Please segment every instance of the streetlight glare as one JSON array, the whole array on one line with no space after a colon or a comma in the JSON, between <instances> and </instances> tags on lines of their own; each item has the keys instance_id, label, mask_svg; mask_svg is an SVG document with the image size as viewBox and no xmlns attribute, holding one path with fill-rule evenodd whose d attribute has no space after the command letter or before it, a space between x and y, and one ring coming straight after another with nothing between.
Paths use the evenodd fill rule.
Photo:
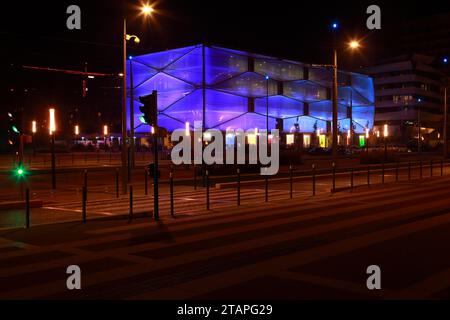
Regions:
<instances>
[{"instance_id":1,"label":"streetlight glare","mask_svg":"<svg viewBox=\"0 0 450 320\"><path fill-rule=\"evenodd\" d=\"M37 131L37 125L36 121L33 120L32 123L32 133L36 133Z\"/></svg>"},{"instance_id":2,"label":"streetlight glare","mask_svg":"<svg viewBox=\"0 0 450 320\"><path fill-rule=\"evenodd\" d=\"M154 11L153 7L147 4L145 5L141 8L141 12L145 15L149 15L154 12Z\"/></svg>"},{"instance_id":3,"label":"streetlight glare","mask_svg":"<svg viewBox=\"0 0 450 320\"><path fill-rule=\"evenodd\" d=\"M349 42L349 47L352 49L356 49L360 47L360 45L359 41L353 40Z\"/></svg>"},{"instance_id":4,"label":"streetlight glare","mask_svg":"<svg viewBox=\"0 0 450 320\"><path fill-rule=\"evenodd\" d=\"M51 136L56 130L55 115L55 110L54 108L50 108L49 111L49 130Z\"/></svg>"}]
</instances>

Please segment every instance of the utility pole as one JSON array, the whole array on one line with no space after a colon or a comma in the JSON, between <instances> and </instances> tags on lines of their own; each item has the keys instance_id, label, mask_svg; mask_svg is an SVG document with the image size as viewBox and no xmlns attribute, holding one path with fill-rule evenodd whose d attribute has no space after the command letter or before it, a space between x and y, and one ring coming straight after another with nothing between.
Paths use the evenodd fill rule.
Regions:
<instances>
[{"instance_id":1,"label":"utility pole","mask_svg":"<svg viewBox=\"0 0 450 320\"><path fill-rule=\"evenodd\" d=\"M126 40L127 42L126 35L126 20L124 17L123 24L123 67L122 100L122 147L121 151L122 173L122 194L127 194L127 180L128 182L127 173L127 152L128 145L127 138L127 122L126 115L127 117L126 108L126 56Z\"/></svg>"},{"instance_id":2,"label":"utility pole","mask_svg":"<svg viewBox=\"0 0 450 320\"><path fill-rule=\"evenodd\" d=\"M443 146L444 148L443 155L444 159L447 158L447 150L448 152L447 143L447 85L444 89L444 121L443 136L444 142Z\"/></svg>"},{"instance_id":3,"label":"utility pole","mask_svg":"<svg viewBox=\"0 0 450 320\"><path fill-rule=\"evenodd\" d=\"M334 48L333 67L333 89L332 112L332 158L335 159L337 158L338 130L338 92L337 79L338 75L337 70L337 50L338 49Z\"/></svg>"}]
</instances>

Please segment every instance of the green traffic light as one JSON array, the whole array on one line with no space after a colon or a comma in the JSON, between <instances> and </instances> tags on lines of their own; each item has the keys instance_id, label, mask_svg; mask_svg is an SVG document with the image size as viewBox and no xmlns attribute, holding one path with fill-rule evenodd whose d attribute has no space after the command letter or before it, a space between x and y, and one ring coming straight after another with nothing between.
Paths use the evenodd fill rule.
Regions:
<instances>
[{"instance_id":1,"label":"green traffic light","mask_svg":"<svg viewBox=\"0 0 450 320\"><path fill-rule=\"evenodd\" d=\"M13 125L12 128L12 129L15 133L19 134L20 132L17 127Z\"/></svg>"},{"instance_id":2,"label":"green traffic light","mask_svg":"<svg viewBox=\"0 0 450 320\"><path fill-rule=\"evenodd\" d=\"M19 175L23 175L24 172L23 169L18 169L17 172Z\"/></svg>"}]
</instances>

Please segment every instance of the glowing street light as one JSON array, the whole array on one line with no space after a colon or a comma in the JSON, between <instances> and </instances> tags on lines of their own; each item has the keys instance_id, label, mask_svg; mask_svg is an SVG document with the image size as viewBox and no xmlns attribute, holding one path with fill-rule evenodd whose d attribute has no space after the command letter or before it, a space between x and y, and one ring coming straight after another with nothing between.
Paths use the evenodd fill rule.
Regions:
<instances>
[{"instance_id":1,"label":"glowing street light","mask_svg":"<svg viewBox=\"0 0 450 320\"><path fill-rule=\"evenodd\" d=\"M31 130L33 134L37 132L37 125L36 121L33 120L32 123L32 128Z\"/></svg>"},{"instance_id":2,"label":"glowing street light","mask_svg":"<svg viewBox=\"0 0 450 320\"><path fill-rule=\"evenodd\" d=\"M55 148L55 134L56 128L55 113L55 109L50 107L49 112L49 131L51 138L51 159L52 185L52 189L55 190L56 188L56 169Z\"/></svg>"},{"instance_id":3,"label":"glowing street light","mask_svg":"<svg viewBox=\"0 0 450 320\"><path fill-rule=\"evenodd\" d=\"M357 49L361 46L360 45L359 41L355 40L353 40L349 42L349 48L352 49Z\"/></svg>"},{"instance_id":4,"label":"glowing street light","mask_svg":"<svg viewBox=\"0 0 450 320\"><path fill-rule=\"evenodd\" d=\"M54 135L53 134L56 130L55 112L55 110L54 108L50 108L49 111L49 131L50 135Z\"/></svg>"},{"instance_id":5,"label":"glowing street light","mask_svg":"<svg viewBox=\"0 0 450 320\"><path fill-rule=\"evenodd\" d=\"M147 4L143 6L142 5L141 12L141 13L147 16L152 14L154 12L154 8L151 6Z\"/></svg>"},{"instance_id":6,"label":"glowing street light","mask_svg":"<svg viewBox=\"0 0 450 320\"><path fill-rule=\"evenodd\" d=\"M78 136L79 134L79 125L75 125L74 128L75 135Z\"/></svg>"},{"instance_id":7,"label":"glowing street light","mask_svg":"<svg viewBox=\"0 0 450 320\"><path fill-rule=\"evenodd\" d=\"M384 138L388 137L388 125L386 124L384 124L383 129L383 134Z\"/></svg>"},{"instance_id":8,"label":"glowing street light","mask_svg":"<svg viewBox=\"0 0 450 320\"><path fill-rule=\"evenodd\" d=\"M366 128L365 131L365 136L367 140L369 137L369 128Z\"/></svg>"},{"instance_id":9,"label":"glowing street light","mask_svg":"<svg viewBox=\"0 0 450 320\"><path fill-rule=\"evenodd\" d=\"M185 135L188 136L190 135L190 126L189 122L186 122L185 125Z\"/></svg>"},{"instance_id":10,"label":"glowing street light","mask_svg":"<svg viewBox=\"0 0 450 320\"><path fill-rule=\"evenodd\" d=\"M103 127L103 133L105 137L108 135L108 127L109 126L105 125Z\"/></svg>"}]
</instances>

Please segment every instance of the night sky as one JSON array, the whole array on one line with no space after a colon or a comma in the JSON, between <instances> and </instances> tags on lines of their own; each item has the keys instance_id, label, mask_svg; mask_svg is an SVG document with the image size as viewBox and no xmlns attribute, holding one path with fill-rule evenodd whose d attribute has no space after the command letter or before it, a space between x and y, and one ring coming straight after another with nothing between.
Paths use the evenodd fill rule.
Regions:
<instances>
[{"instance_id":1,"label":"night sky","mask_svg":"<svg viewBox=\"0 0 450 320\"><path fill-rule=\"evenodd\" d=\"M115 0L105 1L60 0L56 1L18 1L1 4L0 36L3 44L0 54L1 68L7 76L1 79L1 96L8 108L14 107L19 103L26 104L31 117L47 104L63 104L78 111L82 106L79 100L82 79L75 76L55 75L39 72L18 72L16 67L25 64L39 66L82 70L86 61L91 72L121 72L121 44L122 16L127 15L129 33L140 35L141 43L137 46L130 45L129 52L133 55L195 44L203 42L306 62L321 63L330 63L332 38L330 27L332 21L339 21L338 43L342 43L351 38L362 38L364 48L358 53L344 53L340 55L341 67L356 70L359 66L372 64L381 58L402 53L402 49L398 42L398 32L403 23L419 17L450 11L450 4L440 1L376 1L382 11L382 31L368 31L365 26L367 17L366 8L374 1L302 1L206 0L161 0L153 2L157 11L153 17L147 21L138 16L137 6L140 2ZM90 84L91 96L96 96L94 105L89 111L102 112L99 121L104 121L105 115L113 116L120 97L114 88L121 82L110 78L107 82ZM72 4L80 5L82 12L82 31L71 31L66 28L66 7ZM12 97L10 88L34 90L36 97Z\"/></svg>"}]
</instances>

